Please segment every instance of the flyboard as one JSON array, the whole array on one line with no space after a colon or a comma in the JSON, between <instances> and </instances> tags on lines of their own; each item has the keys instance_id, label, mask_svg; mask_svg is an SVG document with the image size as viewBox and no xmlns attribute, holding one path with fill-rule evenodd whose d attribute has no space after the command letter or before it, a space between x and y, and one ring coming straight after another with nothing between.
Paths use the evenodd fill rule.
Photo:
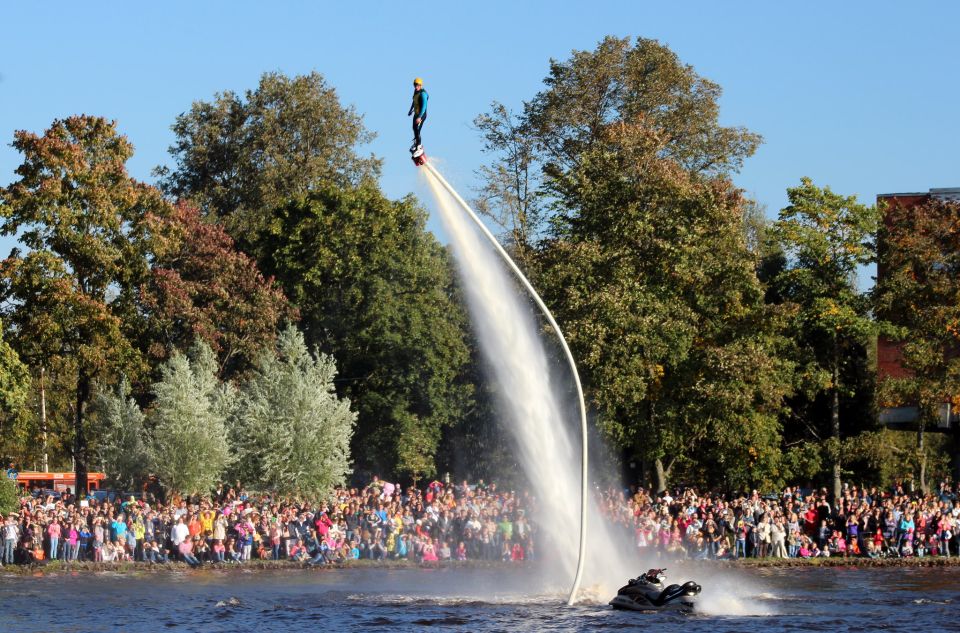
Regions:
<instances>
[{"instance_id":1,"label":"flyboard","mask_svg":"<svg viewBox=\"0 0 960 633\"><path fill-rule=\"evenodd\" d=\"M410 150L413 163L418 167L426 164L426 156L422 145L418 145Z\"/></svg>"}]
</instances>

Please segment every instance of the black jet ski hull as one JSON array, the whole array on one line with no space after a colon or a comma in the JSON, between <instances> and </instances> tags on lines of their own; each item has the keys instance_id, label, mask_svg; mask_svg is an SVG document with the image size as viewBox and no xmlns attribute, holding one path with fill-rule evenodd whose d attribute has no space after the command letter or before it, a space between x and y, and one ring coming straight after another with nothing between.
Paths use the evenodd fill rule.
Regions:
<instances>
[{"instance_id":1,"label":"black jet ski hull","mask_svg":"<svg viewBox=\"0 0 960 633\"><path fill-rule=\"evenodd\" d=\"M618 595L612 599L609 603L615 609L639 611L683 610L693 610L695 607L695 602L691 599L686 597L668 602L658 606L648 601L641 601L629 597Z\"/></svg>"},{"instance_id":2,"label":"black jet ski hull","mask_svg":"<svg viewBox=\"0 0 960 633\"><path fill-rule=\"evenodd\" d=\"M665 589L659 584L632 582L621 588L616 596L608 603L615 608L620 609L639 611L664 610L669 609L692 610L695 606L695 596L699 595L702 587L691 580L683 585L671 585Z\"/></svg>"}]
</instances>

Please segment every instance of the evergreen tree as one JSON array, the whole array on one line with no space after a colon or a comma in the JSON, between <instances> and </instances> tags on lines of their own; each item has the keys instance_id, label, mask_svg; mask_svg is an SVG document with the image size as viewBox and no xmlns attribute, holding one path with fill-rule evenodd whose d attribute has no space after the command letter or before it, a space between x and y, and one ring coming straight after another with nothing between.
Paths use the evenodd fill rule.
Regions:
<instances>
[{"instance_id":1,"label":"evergreen tree","mask_svg":"<svg viewBox=\"0 0 960 633\"><path fill-rule=\"evenodd\" d=\"M242 389L239 400L234 444L238 460L235 466L237 474L244 481L281 494L302 494L315 497L338 485L343 485L351 471L349 448L356 416L350 409L350 400L337 397L333 381L337 371L333 358L324 354L312 355L307 348L303 335L292 326L288 326L278 337L275 351L266 351L259 356L253 373Z\"/></svg>"},{"instance_id":2,"label":"evergreen tree","mask_svg":"<svg viewBox=\"0 0 960 633\"><path fill-rule=\"evenodd\" d=\"M227 384L221 384L217 378L217 360L209 346L201 342L194 346L191 359L177 351L160 369L161 379L151 387L155 398L149 417L153 427L150 453L155 472L161 484L169 490L185 493L207 493L221 477L231 461L226 422L235 408L236 392Z\"/></svg>"},{"instance_id":3,"label":"evergreen tree","mask_svg":"<svg viewBox=\"0 0 960 633\"><path fill-rule=\"evenodd\" d=\"M100 425L101 434L98 451L105 473L119 487L130 490L136 490L151 471L150 456L144 428L145 417L135 400L130 396L130 384L124 376L115 389L98 393L94 402L93 415Z\"/></svg>"}]
</instances>

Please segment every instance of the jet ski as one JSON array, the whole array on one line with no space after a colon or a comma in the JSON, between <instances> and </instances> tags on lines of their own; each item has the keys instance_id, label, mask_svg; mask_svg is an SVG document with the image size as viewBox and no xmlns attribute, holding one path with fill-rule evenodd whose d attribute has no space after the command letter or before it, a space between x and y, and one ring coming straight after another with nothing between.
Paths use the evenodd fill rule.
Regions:
<instances>
[{"instance_id":1,"label":"jet ski","mask_svg":"<svg viewBox=\"0 0 960 633\"><path fill-rule=\"evenodd\" d=\"M701 586L691 580L682 585L674 584L664 587L663 583L666 569L652 569L635 579L629 580L627 585L619 589L617 596L608 603L617 609L645 611L671 609L692 610L695 605L695 598L701 591Z\"/></svg>"}]
</instances>

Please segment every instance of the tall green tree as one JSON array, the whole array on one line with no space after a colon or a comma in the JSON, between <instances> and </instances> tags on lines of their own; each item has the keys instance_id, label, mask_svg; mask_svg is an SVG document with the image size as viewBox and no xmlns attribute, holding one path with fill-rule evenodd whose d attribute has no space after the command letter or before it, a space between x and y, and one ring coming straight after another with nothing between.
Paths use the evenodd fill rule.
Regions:
<instances>
[{"instance_id":1,"label":"tall green tree","mask_svg":"<svg viewBox=\"0 0 960 633\"><path fill-rule=\"evenodd\" d=\"M208 345L200 341L192 349L192 359L177 351L161 367L161 379L151 387L155 397L149 417L153 429L149 450L156 474L161 484L168 490L183 493L204 493L211 490L226 470L232 459L226 422L236 410L236 391L230 384L219 382L217 359Z\"/></svg>"},{"instance_id":2,"label":"tall green tree","mask_svg":"<svg viewBox=\"0 0 960 633\"><path fill-rule=\"evenodd\" d=\"M742 127L726 127L719 124L719 101L722 91L719 85L699 75L690 65L684 64L672 50L654 39L605 37L592 51L574 50L567 60L551 60L543 89L525 103L522 112L515 115L501 103L493 102L490 111L477 117L474 123L485 139L485 150L494 156L493 162L482 169L481 208L507 229L521 254L531 249L539 238L550 237L549 224L554 214L577 213L563 204L551 205L552 182L574 176L591 149L611 143L610 126L620 124L648 130L641 137L656 146L656 154L646 158L667 158L687 172L706 176L727 174L737 171L745 159L754 153L762 137ZM641 138L634 135L620 135L621 140Z\"/></svg>"},{"instance_id":3,"label":"tall green tree","mask_svg":"<svg viewBox=\"0 0 960 633\"><path fill-rule=\"evenodd\" d=\"M869 296L857 287L857 270L875 261L875 239L878 217L876 208L858 203L855 196L844 196L814 185L810 179L803 178L800 186L787 189L790 205L783 209L771 230L785 257L785 265L771 283L780 299L793 308L794 315L792 327L793 337L800 345L798 360L802 387L812 398L823 392L829 399L829 437L827 448L832 470L834 498L839 498L841 492L842 446L841 399L853 397L852 385L843 381L847 374L845 370L854 357L856 348L863 349L875 328L870 313Z\"/></svg>"},{"instance_id":4,"label":"tall green tree","mask_svg":"<svg viewBox=\"0 0 960 633\"><path fill-rule=\"evenodd\" d=\"M470 357L466 341L466 314L455 300L452 263L447 253L425 229L426 213L410 199L389 202L372 182L356 188L324 187L275 211L269 231L257 238L268 256L262 268L281 282L285 293L300 311L302 328L309 344L336 358L341 372L336 382L339 394L349 397L359 414L351 449L359 470L387 473L396 471L406 420L413 415L424 429L422 451L433 457L442 429L462 417L471 404L472 386L464 376Z\"/></svg>"},{"instance_id":5,"label":"tall green tree","mask_svg":"<svg viewBox=\"0 0 960 633\"><path fill-rule=\"evenodd\" d=\"M498 103L475 121L496 161L487 169L484 193L497 213L527 223L515 234L531 241L522 247L537 254L531 269L562 324L581 366L601 427L625 453L652 466L660 489L677 470L721 483L774 477L779 467L779 412L789 385L790 366L776 354L782 343L775 315L764 304L753 255L746 246L746 204L727 179L757 147L761 137L745 129L719 125L719 86L697 74L665 46L653 40L607 37L592 51L574 51L568 59L552 61L543 87L516 117Z\"/></svg>"},{"instance_id":6,"label":"tall green tree","mask_svg":"<svg viewBox=\"0 0 960 633\"><path fill-rule=\"evenodd\" d=\"M574 51L567 61L551 61L549 74L544 82L547 87L531 100L526 112L537 140L546 155L547 173L561 174L577 167L588 150L604 137L610 124L619 122L640 123L655 131L660 142L659 157L670 159L686 172L704 175L718 175L737 171L745 158L753 154L761 141L760 135L741 127L724 127L719 124L719 101L722 91L719 85L699 75L692 66L683 63L671 49L655 40L640 37L631 45L631 39L607 36L593 51Z\"/></svg>"},{"instance_id":7,"label":"tall green tree","mask_svg":"<svg viewBox=\"0 0 960 633\"><path fill-rule=\"evenodd\" d=\"M11 455L9 438L13 422L17 415L22 413L21 409L27 401L30 392L31 380L28 367L21 361L17 353L6 340L0 338L0 450L3 450L5 455Z\"/></svg>"},{"instance_id":8,"label":"tall green tree","mask_svg":"<svg viewBox=\"0 0 960 633\"><path fill-rule=\"evenodd\" d=\"M742 485L752 482L775 482L781 470L779 414L791 385L791 366L779 352L784 343L776 315L764 305L762 288L755 274L754 259L745 245L740 194L721 178L704 180L655 155L639 162L627 152L603 150L581 157L582 169L577 179L563 183L561 200L576 212L557 239L542 248L542 281L589 381L589 392L600 413L600 426L628 455L652 465L657 488L662 490L677 471L713 484Z\"/></svg>"},{"instance_id":9,"label":"tall green tree","mask_svg":"<svg viewBox=\"0 0 960 633\"><path fill-rule=\"evenodd\" d=\"M70 458L74 435L73 401L76 384L76 359L69 356L53 356L48 365L30 367L32 378L26 402L3 421L3 433L0 437L3 453L26 467L42 470L45 456L47 467L62 471L71 468Z\"/></svg>"},{"instance_id":10,"label":"tall green tree","mask_svg":"<svg viewBox=\"0 0 960 633\"><path fill-rule=\"evenodd\" d=\"M212 101L196 101L188 112L177 117L172 129L177 139L169 150L175 161L173 169L157 168L162 190L170 196L193 200L207 218L222 222L243 250L253 253L257 250L248 239L265 226L274 208L316 189L322 182L342 186L355 185L379 175L380 159L357 154L357 146L373 139L374 135L364 128L362 118L353 107L342 105L334 88L317 72L291 78L280 72L264 73L256 90L249 90L242 96L230 91L216 94Z\"/></svg>"},{"instance_id":11,"label":"tall green tree","mask_svg":"<svg viewBox=\"0 0 960 633\"><path fill-rule=\"evenodd\" d=\"M544 193L541 189L542 180L537 149L529 122L521 119L502 104L494 101L489 112L475 118L474 125L484 138L484 151L494 154L494 160L478 169L482 183L474 204L477 211L493 220L503 231L501 239L510 250L512 258L525 270L532 265L535 244L541 236L548 210Z\"/></svg>"},{"instance_id":12,"label":"tall green tree","mask_svg":"<svg viewBox=\"0 0 960 633\"><path fill-rule=\"evenodd\" d=\"M880 242L882 246L882 269L875 292L877 314L885 323L886 333L901 343L901 364L907 371L907 376L886 378L881 384L881 399L891 403L914 404L919 408L916 449L916 461L919 468L918 478L923 490L927 490L927 454L924 438L924 429L937 423L943 405L948 402L955 411L960 409L960 204L934 199L915 208L893 205L884 208L884 222L880 229Z\"/></svg>"},{"instance_id":13,"label":"tall green tree","mask_svg":"<svg viewBox=\"0 0 960 633\"><path fill-rule=\"evenodd\" d=\"M334 358L323 354L311 355L302 334L289 325L277 338L276 349L263 352L258 358L255 370L241 390L233 433L235 450L238 457L235 468L242 481L282 494L293 494L319 497L334 486L343 485L351 471L349 445L357 415L350 410L350 400L337 397L333 382L336 372Z\"/></svg>"},{"instance_id":14,"label":"tall green tree","mask_svg":"<svg viewBox=\"0 0 960 633\"><path fill-rule=\"evenodd\" d=\"M26 400L31 381L28 368L21 360L18 354L4 339L0 338L0 411L0 415L9 413L16 410L23 405Z\"/></svg>"},{"instance_id":15,"label":"tall green tree","mask_svg":"<svg viewBox=\"0 0 960 633\"><path fill-rule=\"evenodd\" d=\"M55 121L42 137L26 131L16 131L13 147L22 153L25 161L16 169L19 180L0 190L0 234L18 236L26 251L16 248L0 265L0 297L11 343L28 365L72 367L70 414L73 418L72 455L75 461L78 490L85 490L89 458L86 419L95 381L125 370L133 374L141 367L139 354L131 343L126 326L134 312L134 288L148 268L142 241L142 219L147 211L162 203L159 193L132 180L124 168L134 149L112 122L94 116L77 116ZM68 364L57 359L72 358Z\"/></svg>"}]
</instances>

